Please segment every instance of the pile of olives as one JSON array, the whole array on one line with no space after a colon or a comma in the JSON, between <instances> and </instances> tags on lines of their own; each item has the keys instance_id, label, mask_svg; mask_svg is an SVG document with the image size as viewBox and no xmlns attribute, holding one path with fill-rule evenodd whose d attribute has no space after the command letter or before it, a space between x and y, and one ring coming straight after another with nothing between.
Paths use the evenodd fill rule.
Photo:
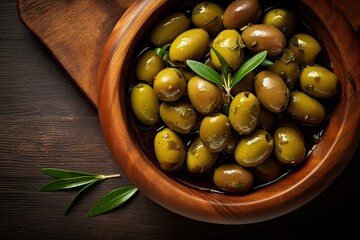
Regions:
<instances>
[{"instance_id":1,"label":"pile of olives","mask_svg":"<svg viewBox=\"0 0 360 240\"><path fill-rule=\"evenodd\" d=\"M298 18L285 6L264 7L259 0L236 0L227 4L212 2L197 2L182 8L178 7L158 19L149 31L147 40L134 65L134 74L136 78L129 87L129 101L131 108L131 118L135 126L136 135L145 152L154 163L166 173L183 182L199 188L226 193L242 193L280 178L287 172L299 167L320 138L330 111L331 102L338 91L338 77L320 62L322 47L318 40L302 26ZM269 66L261 65L246 75L241 81L231 88L231 96L225 94L224 88L213 83L198 75L187 66L186 61L190 59L202 62L221 73L221 65L212 48L216 49L227 62L230 74L234 74L250 56L267 50L267 59L274 63Z\"/></svg>"}]
</instances>

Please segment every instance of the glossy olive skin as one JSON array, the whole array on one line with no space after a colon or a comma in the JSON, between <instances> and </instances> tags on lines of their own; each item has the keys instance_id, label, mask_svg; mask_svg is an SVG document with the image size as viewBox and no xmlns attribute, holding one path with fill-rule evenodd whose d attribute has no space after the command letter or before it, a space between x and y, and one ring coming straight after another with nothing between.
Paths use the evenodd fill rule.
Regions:
<instances>
[{"instance_id":1,"label":"glossy olive skin","mask_svg":"<svg viewBox=\"0 0 360 240\"><path fill-rule=\"evenodd\" d=\"M338 79L337 75L325 68L317 65L318 66L308 66L302 69L300 76L300 85L303 91L311 96L318 98L327 98L332 96L336 94L337 90L338 83Z\"/></svg>"},{"instance_id":2,"label":"glossy olive skin","mask_svg":"<svg viewBox=\"0 0 360 240\"><path fill-rule=\"evenodd\" d=\"M290 98L288 106L286 112L295 120L303 124L308 125L318 125L323 122L326 116L326 111L323 105L319 101L303 92L298 92L294 91L290 93Z\"/></svg>"},{"instance_id":3,"label":"glossy olive skin","mask_svg":"<svg viewBox=\"0 0 360 240\"><path fill-rule=\"evenodd\" d=\"M279 75L285 82L289 89L292 89L293 87L298 81L300 73L300 66L298 62L297 62L294 54L290 49L286 48L282 54L281 57L273 61L273 65L268 67L268 70L273 72Z\"/></svg>"},{"instance_id":4,"label":"glossy olive skin","mask_svg":"<svg viewBox=\"0 0 360 240\"><path fill-rule=\"evenodd\" d=\"M277 28L284 33L285 37L292 35L294 33L296 26L296 19L294 15L288 10L280 8L274 8L265 13L265 14L262 21L263 24L271 25Z\"/></svg>"},{"instance_id":5,"label":"glossy olive skin","mask_svg":"<svg viewBox=\"0 0 360 240\"><path fill-rule=\"evenodd\" d=\"M159 99L163 101L170 102L175 101L181 98L185 92L187 83L181 71L175 68L166 68L162 70L155 76L153 86L156 95Z\"/></svg>"},{"instance_id":6,"label":"glossy olive skin","mask_svg":"<svg viewBox=\"0 0 360 240\"><path fill-rule=\"evenodd\" d=\"M229 65L229 70L231 71L235 70L239 68L240 64L242 64L244 60L244 49L243 51L244 45L242 38L239 32L231 29L227 29L220 32L215 38L212 44L212 47L221 54ZM210 55L211 61L214 67L219 70L221 69L221 65L214 51L211 48Z\"/></svg>"},{"instance_id":7,"label":"glossy olive skin","mask_svg":"<svg viewBox=\"0 0 360 240\"><path fill-rule=\"evenodd\" d=\"M264 70L256 75L254 80L255 90L256 95L263 106L270 111L276 113L280 112L286 109L289 99L289 90L286 85L282 78L278 75L270 71Z\"/></svg>"},{"instance_id":8,"label":"glossy olive skin","mask_svg":"<svg viewBox=\"0 0 360 240\"><path fill-rule=\"evenodd\" d=\"M159 111L160 112L160 116L164 123L171 129L178 133L185 134L189 133L193 128L197 120L197 115L195 111L190 104L182 100L179 100L175 102L165 102L161 103Z\"/></svg>"},{"instance_id":9,"label":"glossy olive skin","mask_svg":"<svg viewBox=\"0 0 360 240\"><path fill-rule=\"evenodd\" d=\"M244 42L246 46L251 52L255 54L265 50L267 51L267 56L275 56L281 54L284 50L286 46L286 40L284 34L278 29L272 26L263 24L254 24L244 30L241 35Z\"/></svg>"},{"instance_id":10,"label":"glossy olive skin","mask_svg":"<svg viewBox=\"0 0 360 240\"><path fill-rule=\"evenodd\" d=\"M235 154L234 155L236 162L242 166L247 167L253 167L265 161L269 157L273 150L274 143L271 135L266 131L262 129L256 129L251 133L242 137L239 142L235 150Z\"/></svg>"},{"instance_id":11,"label":"glossy olive skin","mask_svg":"<svg viewBox=\"0 0 360 240\"><path fill-rule=\"evenodd\" d=\"M251 23L255 24L260 17L262 13L262 9L260 4L258 0L237 0L229 4L225 10L223 18L223 23L225 28L228 29L234 29L238 30L243 27Z\"/></svg>"},{"instance_id":12,"label":"glossy olive skin","mask_svg":"<svg viewBox=\"0 0 360 240\"><path fill-rule=\"evenodd\" d=\"M305 159L306 153L306 149L305 144L303 140L303 137L300 132L290 127L280 127L275 130L273 135L274 143L274 153L276 157L281 163L294 166L299 164Z\"/></svg>"},{"instance_id":13,"label":"glossy olive skin","mask_svg":"<svg viewBox=\"0 0 360 240\"><path fill-rule=\"evenodd\" d=\"M231 90L231 95L234 96L242 92L249 92L254 93L254 83L255 71L252 71L245 75L242 80L233 86Z\"/></svg>"},{"instance_id":14,"label":"glossy olive skin","mask_svg":"<svg viewBox=\"0 0 360 240\"><path fill-rule=\"evenodd\" d=\"M289 49L295 54L296 58L300 65L304 66L309 65L313 65L315 61L317 56L320 52L322 48L321 47L320 43L312 36L304 33L298 33L294 35L293 35L289 41L288 46Z\"/></svg>"},{"instance_id":15,"label":"glossy olive skin","mask_svg":"<svg viewBox=\"0 0 360 240\"><path fill-rule=\"evenodd\" d=\"M166 67L166 63L161 59L159 55L155 53L152 49L149 49L142 53L138 60L137 59L136 68L136 76L138 80L146 81L151 86L153 82L155 77L160 71Z\"/></svg>"},{"instance_id":16,"label":"glossy olive skin","mask_svg":"<svg viewBox=\"0 0 360 240\"><path fill-rule=\"evenodd\" d=\"M229 118L223 114L219 113L214 113L207 116L202 120L199 130L199 134L200 138L204 145L210 152L215 153L220 152L225 149L230 140L231 134L231 127Z\"/></svg>"},{"instance_id":17,"label":"glossy olive skin","mask_svg":"<svg viewBox=\"0 0 360 240\"><path fill-rule=\"evenodd\" d=\"M235 96L230 105L229 110L229 118L233 129L240 134L247 134L253 131L256 127L258 123L260 116L260 103L256 96L249 92L241 92Z\"/></svg>"},{"instance_id":18,"label":"glossy olive skin","mask_svg":"<svg viewBox=\"0 0 360 240\"><path fill-rule=\"evenodd\" d=\"M212 113L218 112L221 108L223 104L222 92L219 87L212 83L204 79L199 76L193 76L189 81L187 85L187 91L188 97L191 102L193 106L197 111L203 115L208 115Z\"/></svg>"},{"instance_id":19,"label":"glossy olive skin","mask_svg":"<svg viewBox=\"0 0 360 240\"><path fill-rule=\"evenodd\" d=\"M164 17L159 19L154 25L150 34L150 39L151 43L157 47L161 47L166 44L170 43L181 33L189 29L191 23L191 19L187 18L183 12L177 11L178 12L173 12Z\"/></svg>"},{"instance_id":20,"label":"glossy olive skin","mask_svg":"<svg viewBox=\"0 0 360 240\"><path fill-rule=\"evenodd\" d=\"M188 149L186 159L186 167L189 172L193 174L200 174L206 172L213 167L217 159L218 155L217 153L211 153L203 144L199 137L198 137L193 141L192 141Z\"/></svg>"},{"instance_id":21,"label":"glossy olive skin","mask_svg":"<svg viewBox=\"0 0 360 240\"><path fill-rule=\"evenodd\" d=\"M169 56L171 61L176 65L185 65L184 61L189 59L194 60L199 60L206 55L209 47L210 42L210 38L208 33L204 30L200 28L193 28L182 33L176 37L176 38L172 43L169 50Z\"/></svg>"},{"instance_id":22,"label":"glossy olive skin","mask_svg":"<svg viewBox=\"0 0 360 240\"><path fill-rule=\"evenodd\" d=\"M131 108L137 119L143 124L147 126L152 126L156 124L160 118L159 109L159 101L155 94L153 88L147 84L144 83L140 83L136 85L131 89L130 96Z\"/></svg>"},{"instance_id":23,"label":"glossy olive skin","mask_svg":"<svg viewBox=\"0 0 360 240\"><path fill-rule=\"evenodd\" d=\"M194 7L192 11L191 20L195 27L201 28L205 30L212 36L216 36L219 32L223 30L223 23L222 18L223 20L224 9L220 6L217 4L210 2L201 2Z\"/></svg>"},{"instance_id":24,"label":"glossy olive skin","mask_svg":"<svg viewBox=\"0 0 360 240\"><path fill-rule=\"evenodd\" d=\"M156 134L154 141L154 148L156 157L161 168L167 171L173 171L177 169L184 163L186 156L186 151L185 146L183 142L177 133L168 128L164 128Z\"/></svg>"},{"instance_id":25,"label":"glossy olive skin","mask_svg":"<svg viewBox=\"0 0 360 240\"><path fill-rule=\"evenodd\" d=\"M265 160L265 161L254 167L254 172L257 177L265 181L270 181L275 179L280 176L283 166L273 154L271 154L268 159Z\"/></svg>"},{"instance_id":26,"label":"glossy olive skin","mask_svg":"<svg viewBox=\"0 0 360 240\"><path fill-rule=\"evenodd\" d=\"M253 186L254 178L253 173L249 170L237 164L232 164L223 164L218 167L214 170L213 179L214 184L220 189L226 192L237 193L242 193L248 191Z\"/></svg>"}]
</instances>

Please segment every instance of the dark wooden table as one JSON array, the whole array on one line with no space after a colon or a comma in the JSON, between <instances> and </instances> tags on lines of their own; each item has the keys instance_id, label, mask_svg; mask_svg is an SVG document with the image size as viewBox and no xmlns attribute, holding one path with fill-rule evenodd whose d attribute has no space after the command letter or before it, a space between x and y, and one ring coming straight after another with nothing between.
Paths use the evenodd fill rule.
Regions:
<instances>
[{"instance_id":1,"label":"dark wooden table","mask_svg":"<svg viewBox=\"0 0 360 240\"><path fill-rule=\"evenodd\" d=\"M304 239L311 236L334 237L352 233L358 235L357 227L353 228L349 224L359 222L360 180L360 148L340 176L321 194L309 203L297 210L284 216L264 222L248 225L233 226L209 224L188 219L173 213L156 204L140 192L130 201L117 210L92 218L85 217L87 211L98 198L113 189L131 184L113 159L104 140L98 119L97 110L84 96L44 47L20 22L16 10L16 1L0 1L0 239L186 239L190 238L211 239L238 237L235 239ZM43 167L50 167L106 174L121 173L123 178L107 180L96 185L82 196L68 215L64 217L64 210L76 191L38 192L39 187L52 179L40 172Z\"/></svg>"}]
</instances>

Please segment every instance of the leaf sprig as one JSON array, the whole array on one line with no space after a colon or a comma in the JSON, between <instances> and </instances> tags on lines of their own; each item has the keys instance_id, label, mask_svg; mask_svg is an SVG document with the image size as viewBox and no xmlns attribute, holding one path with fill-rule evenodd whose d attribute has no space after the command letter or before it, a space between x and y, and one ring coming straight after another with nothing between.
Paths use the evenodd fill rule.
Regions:
<instances>
[{"instance_id":1,"label":"leaf sprig","mask_svg":"<svg viewBox=\"0 0 360 240\"><path fill-rule=\"evenodd\" d=\"M108 175L101 175L82 172L76 171L72 171L54 168L43 168L42 171L44 173L55 178L55 179L42 186L39 190L40 192L51 191L65 190L77 188L82 187L73 198L68 205L65 210L65 215L66 215L77 198L80 194L90 187L96 183L106 179L115 178L120 177L120 174ZM87 213L87 217L93 217L112 210L118 207L131 198L138 190L135 186L131 185L132 186L127 186L116 189L110 192L98 200Z\"/></svg>"}]
</instances>

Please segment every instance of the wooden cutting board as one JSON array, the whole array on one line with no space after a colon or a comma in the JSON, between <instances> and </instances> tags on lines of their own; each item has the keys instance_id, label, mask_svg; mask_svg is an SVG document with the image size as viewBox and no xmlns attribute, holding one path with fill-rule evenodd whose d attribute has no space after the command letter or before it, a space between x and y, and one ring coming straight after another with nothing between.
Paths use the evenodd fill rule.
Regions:
<instances>
[{"instance_id":1,"label":"wooden cutting board","mask_svg":"<svg viewBox=\"0 0 360 240\"><path fill-rule=\"evenodd\" d=\"M49 50L55 59L94 105L97 106L97 76L99 63L103 53L103 49L112 30L119 19L133 1L129 0L88 0L80 1L58 0L18 0L18 13L20 18L23 23ZM360 23L360 4L353 4L353 1L333 0L346 14L356 30Z\"/></svg>"}]
</instances>

